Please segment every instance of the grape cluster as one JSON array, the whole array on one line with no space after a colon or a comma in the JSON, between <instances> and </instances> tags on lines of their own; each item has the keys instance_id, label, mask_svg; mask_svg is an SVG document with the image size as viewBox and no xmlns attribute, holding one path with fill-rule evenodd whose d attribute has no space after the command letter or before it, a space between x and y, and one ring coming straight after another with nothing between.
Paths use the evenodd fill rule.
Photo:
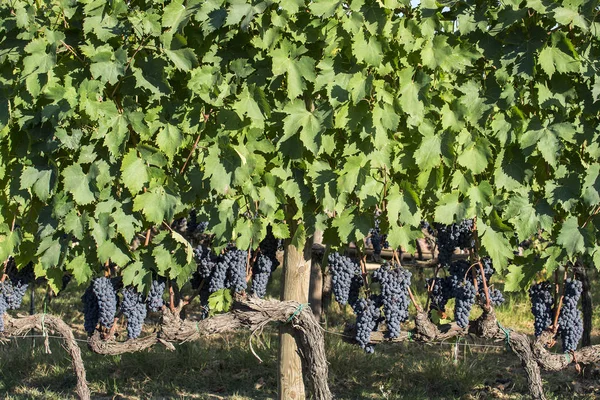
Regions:
<instances>
[{"instance_id":1,"label":"grape cluster","mask_svg":"<svg viewBox=\"0 0 600 400\"><path fill-rule=\"evenodd\" d=\"M247 287L246 276L247 252L236 248L231 248L222 255L222 260L227 266L227 275L225 283L226 287L232 289L237 293L244 291Z\"/></svg>"},{"instance_id":2,"label":"grape cluster","mask_svg":"<svg viewBox=\"0 0 600 400\"><path fill-rule=\"evenodd\" d=\"M93 287L91 284L85 291L81 298L84 306L83 310L84 314L84 327L85 331L89 334L93 334L95 330L98 323L99 317L99 309L98 300L94 292Z\"/></svg>"},{"instance_id":3,"label":"grape cluster","mask_svg":"<svg viewBox=\"0 0 600 400\"><path fill-rule=\"evenodd\" d=\"M462 282L468 279L467 274L470 267L469 263L464 260L455 260L450 266L449 271L449 284L452 291L452 297L455 297L455 293L459 286L461 286Z\"/></svg>"},{"instance_id":4,"label":"grape cluster","mask_svg":"<svg viewBox=\"0 0 600 400\"><path fill-rule=\"evenodd\" d=\"M328 254L328 264L332 274L332 287L336 300L342 305L346 305L348 302L351 289L354 277L356 283L355 276L360 276L361 272L358 262L348 257L341 255L337 252Z\"/></svg>"},{"instance_id":5,"label":"grape cluster","mask_svg":"<svg viewBox=\"0 0 600 400\"><path fill-rule=\"evenodd\" d=\"M504 303L506 301L505 300L501 291L495 288L493 289L487 288L489 289L490 303L495 307L500 305ZM480 297L485 298L485 294L481 292L482 288L481 290L480 288Z\"/></svg>"},{"instance_id":6,"label":"grape cluster","mask_svg":"<svg viewBox=\"0 0 600 400\"><path fill-rule=\"evenodd\" d=\"M273 234L271 225L267 225L267 232L265 238L260 242L259 247L261 253L266 255L271 260L272 264L272 271L274 271L280 264L277 258L277 250L282 246L281 240L276 238Z\"/></svg>"},{"instance_id":7,"label":"grape cluster","mask_svg":"<svg viewBox=\"0 0 600 400\"><path fill-rule=\"evenodd\" d=\"M472 219L468 219L461 222L450 225L436 224L437 238L439 254L438 258L440 263L445 266L450 264L452 255L456 247L463 249L471 248L474 247L472 231L474 225Z\"/></svg>"},{"instance_id":8,"label":"grape cluster","mask_svg":"<svg viewBox=\"0 0 600 400\"><path fill-rule=\"evenodd\" d=\"M445 312L447 310L445 308L447 303L453 296L453 291L450 277L436 277L434 283L432 278L426 279L426 288L429 289L433 282L433 286L430 293L430 310L436 310L441 312Z\"/></svg>"},{"instance_id":9,"label":"grape cluster","mask_svg":"<svg viewBox=\"0 0 600 400\"><path fill-rule=\"evenodd\" d=\"M558 321L558 332L562 338L563 351L574 351L576 348L583 334L583 323L581 315L577 307L578 302L583 290L581 281L572 279L566 279L564 286L564 298Z\"/></svg>"},{"instance_id":10,"label":"grape cluster","mask_svg":"<svg viewBox=\"0 0 600 400\"><path fill-rule=\"evenodd\" d=\"M501 291L497 289L491 288L490 281L492 276L495 272L495 269L491 260L489 257L483 257L481 261L483 268L484 274L488 288L488 293L490 297L490 302L492 306L498 306L504 303L505 300ZM478 294L481 301L484 302L486 298L485 292L485 288L483 284L483 279L481 275L481 270L477 264L475 268L479 292Z\"/></svg>"},{"instance_id":11,"label":"grape cluster","mask_svg":"<svg viewBox=\"0 0 600 400\"><path fill-rule=\"evenodd\" d=\"M374 223L374 228L370 229L367 244L371 244L373 248L373 253L376 255L380 255L383 247L384 248L390 247L387 239L387 234L381 234L380 226L379 225L380 223L378 218L375 218Z\"/></svg>"},{"instance_id":12,"label":"grape cluster","mask_svg":"<svg viewBox=\"0 0 600 400\"><path fill-rule=\"evenodd\" d=\"M0 294L6 305L6 309L11 310L17 309L21 306L23 298L30 283L34 278L33 267L32 263L27 264L27 265L19 271L14 260L11 256L7 263L5 271L9 279L6 280L0 283Z\"/></svg>"},{"instance_id":13,"label":"grape cluster","mask_svg":"<svg viewBox=\"0 0 600 400\"><path fill-rule=\"evenodd\" d=\"M370 340L371 332L377 329L377 328L381 315L380 309L376 299L372 298L367 299L359 299L356 303L354 309L356 316L356 332L355 339L363 350L370 354L374 352L374 347L369 344Z\"/></svg>"},{"instance_id":14,"label":"grape cluster","mask_svg":"<svg viewBox=\"0 0 600 400\"><path fill-rule=\"evenodd\" d=\"M204 221L198 221L197 211L193 208L190 212L189 217L187 224L186 231L187 235L192 237L198 235L200 235L204 233L208 227L208 222Z\"/></svg>"},{"instance_id":15,"label":"grape cluster","mask_svg":"<svg viewBox=\"0 0 600 400\"><path fill-rule=\"evenodd\" d=\"M171 228L182 235L193 238L196 238L204 233L208 227L208 222L204 221L198 221L197 211L193 208L190 212L188 217L178 218L171 224Z\"/></svg>"},{"instance_id":16,"label":"grape cluster","mask_svg":"<svg viewBox=\"0 0 600 400\"><path fill-rule=\"evenodd\" d=\"M258 297L262 298L266 295L267 287L268 282L272 272L273 266L272 260L268 256L261 252L260 252L257 257L255 262L253 266L252 279L252 293Z\"/></svg>"},{"instance_id":17,"label":"grape cluster","mask_svg":"<svg viewBox=\"0 0 600 400\"><path fill-rule=\"evenodd\" d=\"M117 309L118 297L114 284L109 278L101 277L93 280L92 285L93 293L96 297L98 305L99 321L102 326L106 328L111 328L113 324Z\"/></svg>"},{"instance_id":18,"label":"grape cluster","mask_svg":"<svg viewBox=\"0 0 600 400\"><path fill-rule=\"evenodd\" d=\"M18 309L21 305L24 296L27 289L28 285L20 282L14 284L9 280L0 283L0 292L6 303L9 310Z\"/></svg>"},{"instance_id":19,"label":"grape cluster","mask_svg":"<svg viewBox=\"0 0 600 400\"><path fill-rule=\"evenodd\" d=\"M222 254L215 257L211 263L212 267L208 279L208 287L210 294L225 288L231 288L236 292L240 292L246 289L247 285L246 280L246 271L247 253L244 251L231 246Z\"/></svg>"},{"instance_id":20,"label":"grape cluster","mask_svg":"<svg viewBox=\"0 0 600 400\"><path fill-rule=\"evenodd\" d=\"M202 280L210 277L211 273L214 268L217 261L217 257L212 250L208 247L204 245L200 245L194 249L194 258L197 265L197 269L193 275L191 283L193 289L198 289Z\"/></svg>"},{"instance_id":21,"label":"grape cluster","mask_svg":"<svg viewBox=\"0 0 600 400\"><path fill-rule=\"evenodd\" d=\"M266 235L259 245L258 255L255 255L256 259L252 267L252 292L257 296L261 298L266 295L267 286L271 275L276 269L280 263L277 257L277 252L281 245L281 240L276 238L273 234L271 225L268 225Z\"/></svg>"},{"instance_id":22,"label":"grape cluster","mask_svg":"<svg viewBox=\"0 0 600 400\"><path fill-rule=\"evenodd\" d=\"M166 279L162 277L157 277L159 278L152 280L151 287L146 300L147 306L150 311L155 312L159 311L164 305L163 296L166 286Z\"/></svg>"},{"instance_id":23,"label":"grape cluster","mask_svg":"<svg viewBox=\"0 0 600 400\"><path fill-rule=\"evenodd\" d=\"M409 314L408 309L410 302L408 292L411 281L412 273L399 266L392 268L391 263L386 263L373 273L373 279L381 284L381 297L385 319L387 326L387 336L390 338L395 338L399 336L400 332L400 324L408 320Z\"/></svg>"},{"instance_id":24,"label":"grape cluster","mask_svg":"<svg viewBox=\"0 0 600 400\"><path fill-rule=\"evenodd\" d=\"M536 337L541 335L543 331L547 329L552 323L554 300L552 294L552 284L547 281L543 281L531 286L529 290L529 294L532 306L531 305L531 310L534 316L534 331Z\"/></svg>"},{"instance_id":25,"label":"grape cluster","mask_svg":"<svg viewBox=\"0 0 600 400\"><path fill-rule=\"evenodd\" d=\"M457 323L461 328L465 328L469 322L469 318L472 307L475 302L476 294L475 288L471 281L465 280L454 290L455 304L455 319Z\"/></svg>"},{"instance_id":26,"label":"grape cluster","mask_svg":"<svg viewBox=\"0 0 600 400\"><path fill-rule=\"evenodd\" d=\"M449 272L449 284L452 291L452 295L455 299L455 305L454 316L457 323L460 327L464 328L468 325L470 313L473 305L475 303L476 293L475 287L471 281L465 277L470 266L468 262L464 260L457 260L450 265Z\"/></svg>"},{"instance_id":27,"label":"grape cluster","mask_svg":"<svg viewBox=\"0 0 600 400\"><path fill-rule=\"evenodd\" d=\"M140 335L147 312L145 302L142 295L136 291L133 287L130 286L123 289L122 292L123 299L120 306L121 311L127 319L127 335L128 339L135 339Z\"/></svg>"}]
</instances>

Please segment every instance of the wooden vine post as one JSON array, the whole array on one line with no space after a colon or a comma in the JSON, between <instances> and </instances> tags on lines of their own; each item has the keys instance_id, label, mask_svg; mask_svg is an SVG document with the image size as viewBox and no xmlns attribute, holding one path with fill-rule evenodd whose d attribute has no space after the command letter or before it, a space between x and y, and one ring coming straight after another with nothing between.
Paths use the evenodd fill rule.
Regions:
<instances>
[{"instance_id":1,"label":"wooden vine post","mask_svg":"<svg viewBox=\"0 0 600 400\"><path fill-rule=\"evenodd\" d=\"M311 270L311 261L312 241L310 237L305 237L306 232L304 226L293 219L294 213L288 213L291 239L285 240L284 251L281 301L295 300L302 305L308 303L308 298ZM278 382L279 386L279 399L302 399L306 398L303 380L301 360L291 324L283 324L280 329L279 368Z\"/></svg>"},{"instance_id":2,"label":"wooden vine post","mask_svg":"<svg viewBox=\"0 0 600 400\"><path fill-rule=\"evenodd\" d=\"M323 293L324 279L322 269L324 253L325 253L325 248L322 243L323 235L322 231L316 230L312 241L311 262L311 273L310 284L309 303L316 319L320 321L323 310Z\"/></svg>"}]
</instances>

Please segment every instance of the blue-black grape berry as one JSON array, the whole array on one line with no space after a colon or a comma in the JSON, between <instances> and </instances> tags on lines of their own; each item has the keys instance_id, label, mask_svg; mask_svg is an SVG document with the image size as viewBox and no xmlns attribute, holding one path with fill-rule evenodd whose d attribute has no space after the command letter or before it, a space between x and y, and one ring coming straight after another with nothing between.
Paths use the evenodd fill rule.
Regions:
<instances>
[{"instance_id":1,"label":"blue-black grape berry","mask_svg":"<svg viewBox=\"0 0 600 400\"><path fill-rule=\"evenodd\" d=\"M99 320L99 311L98 300L95 294L93 289L93 285L90 285L86 290L82 296L82 301L84 306L83 310L84 314L84 327L85 331L89 334L93 334L95 330Z\"/></svg>"},{"instance_id":2,"label":"blue-black grape berry","mask_svg":"<svg viewBox=\"0 0 600 400\"><path fill-rule=\"evenodd\" d=\"M246 289L247 285L246 280L246 269L247 253L234 247L229 247L224 253L216 257L215 261L208 280L208 288L210 293L213 293L224 288L231 288L236 292L240 292Z\"/></svg>"},{"instance_id":3,"label":"blue-black grape berry","mask_svg":"<svg viewBox=\"0 0 600 400\"><path fill-rule=\"evenodd\" d=\"M433 286L430 293L430 310L436 310L442 312L446 312L446 305L449 300L453 297L453 292L451 280L449 277L437 277L434 283L432 278L426 279L426 288L430 288L433 282Z\"/></svg>"},{"instance_id":4,"label":"blue-black grape berry","mask_svg":"<svg viewBox=\"0 0 600 400\"><path fill-rule=\"evenodd\" d=\"M261 253L267 256L271 260L272 264L272 271L274 271L280 263L277 258L277 252L282 244L280 239L275 238L272 231L272 226L268 224L267 228L267 232L265 238L260 242L259 247Z\"/></svg>"},{"instance_id":5,"label":"blue-black grape berry","mask_svg":"<svg viewBox=\"0 0 600 400\"><path fill-rule=\"evenodd\" d=\"M552 293L552 284L547 281L543 281L531 286L529 290L529 294L531 302L531 310L534 316L534 332L536 337L540 336L552 323L554 300Z\"/></svg>"},{"instance_id":6,"label":"blue-black grape berry","mask_svg":"<svg viewBox=\"0 0 600 400\"><path fill-rule=\"evenodd\" d=\"M369 343L371 334L372 331L376 330L379 320L381 316L381 312L379 307L374 299L371 298L367 299L359 299L356 303L354 309L356 316L356 333L355 338L361 348L370 354L374 352L374 347Z\"/></svg>"},{"instance_id":7,"label":"blue-black grape berry","mask_svg":"<svg viewBox=\"0 0 600 400\"><path fill-rule=\"evenodd\" d=\"M117 310L118 296L112 281L108 278L104 277L93 279L92 285L94 293L97 299L99 314L99 321L102 326L108 329L112 327Z\"/></svg>"},{"instance_id":8,"label":"blue-black grape berry","mask_svg":"<svg viewBox=\"0 0 600 400\"><path fill-rule=\"evenodd\" d=\"M558 332L562 338L563 351L574 351L576 348L583 334L583 323L581 314L577 307L578 302L583 290L581 281L568 279L564 283L564 297L562 307L560 311L558 322Z\"/></svg>"},{"instance_id":9,"label":"blue-black grape berry","mask_svg":"<svg viewBox=\"0 0 600 400\"><path fill-rule=\"evenodd\" d=\"M267 285L272 272L272 260L266 255L262 253L259 253L253 266L252 279L252 284L251 289L253 294L262 299L266 294L267 290Z\"/></svg>"},{"instance_id":10,"label":"blue-black grape berry","mask_svg":"<svg viewBox=\"0 0 600 400\"><path fill-rule=\"evenodd\" d=\"M122 292L123 299L120 308L122 313L127 319L127 337L130 339L135 339L140 335L147 312L145 303L142 294L138 293L134 288L130 286L123 289Z\"/></svg>"},{"instance_id":11,"label":"blue-black grape berry","mask_svg":"<svg viewBox=\"0 0 600 400\"><path fill-rule=\"evenodd\" d=\"M346 305L348 302L353 280L356 275L360 276L361 272L360 267L357 261L345 256L341 255L337 252L328 254L328 263L330 270L332 273L332 289L336 299L341 305Z\"/></svg>"},{"instance_id":12,"label":"blue-black grape berry","mask_svg":"<svg viewBox=\"0 0 600 400\"><path fill-rule=\"evenodd\" d=\"M236 248L230 248L222 256L223 260L227 265L227 275L225 284L227 288L233 289L237 293L244 291L247 287L246 276L247 252Z\"/></svg>"},{"instance_id":13,"label":"blue-black grape berry","mask_svg":"<svg viewBox=\"0 0 600 400\"><path fill-rule=\"evenodd\" d=\"M163 297L164 292L166 287L166 279L162 277L157 277L157 279L154 279L151 284L151 287L146 300L147 306L150 311L155 312L161 310L164 304Z\"/></svg>"},{"instance_id":14,"label":"blue-black grape berry","mask_svg":"<svg viewBox=\"0 0 600 400\"><path fill-rule=\"evenodd\" d=\"M392 338L398 337L400 333L400 324L408 320L409 314L408 310L410 303L408 292L410 286L412 274L400 266L393 268L390 263L386 263L373 273L373 279L381 284L381 293L380 298L383 305L384 314L387 327L387 337Z\"/></svg>"},{"instance_id":15,"label":"blue-black grape berry","mask_svg":"<svg viewBox=\"0 0 600 400\"><path fill-rule=\"evenodd\" d=\"M466 249L474 247L473 234L472 236L473 223L473 219L468 219L461 222L450 225L436 224L437 240L439 253L438 258L440 264L445 266L450 265L452 255L456 247L457 248Z\"/></svg>"},{"instance_id":16,"label":"blue-black grape berry","mask_svg":"<svg viewBox=\"0 0 600 400\"><path fill-rule=\"evenodd\" d=\"M469 318L472 307L475 302L476 294L475 288L472 282L468 280L463 280L455 290L455 319L458 325L462 328L468 327L469 322Z\"/></svg>"}]
</instances>

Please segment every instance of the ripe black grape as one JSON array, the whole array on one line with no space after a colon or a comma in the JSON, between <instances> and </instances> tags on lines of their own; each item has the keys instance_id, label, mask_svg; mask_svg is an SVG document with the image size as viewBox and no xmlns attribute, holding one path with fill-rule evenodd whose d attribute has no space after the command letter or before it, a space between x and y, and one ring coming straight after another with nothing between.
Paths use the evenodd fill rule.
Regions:
<instances>
[{"instance_id":1,"label":"ripe black grape","mask_svg":"<svg viewBox=\"0 0 600 400\"><path fill-rule=\"evenodd\" d=\"M227 275L225 283L226 287L232 289L237 293L244 291L247 287L246 276L247 252L236 248L231 248L222 255L223 262L227 263Z\"/></svg>"},{"instance_id":2,"label":"ripe black grape","mask_svg":"<svg viewBox=\"0 0 600 400\"><path fill-rule=\"evenodd\" d=\"M450 277L437 277L435 281L431 290L430 297L430 310L436 310L442 312L446 312L446 305L449 300L453 297L453 293L451 281ZM428 288L432 285L433 278L426 279L426 288Z\"/></svg>"},{"instance_id":3,"label":"ripe black grape","mask_svg":"<svg viewBox=\"0 0 600 400\"><path fill-rule=\"evenodd\" d=\"M564 297L562 307L560 311L558 322L558 332L561 336L563 348L565 352L575 350L583 334L583 323L581 315L577 307L578 302L583 290L581 281L568 279L564 283Z\"/></svg>"},{"instance_id":4,"label":"ripe black grape","mask_svg":"<svg viewBox=\"0 0 600 400\"><path fill-rule=\"evenodd\" d=\"M108 278L104 277L93 279L92 285L94 293L97 299L99 314L99 323L106 328L111 328L113 324L115 315L116 315L118 299L116 291L112 281Z\"/></svg>"},{"instance_id":5,"label":"ripe black grape","mask_svg":"<svg viewBox=\"0 0 600 400\"><path fill-rule=\"evenodd\" d=\"M400 266L393 268L390 263L386 263L373 273L374 280L379 282L381 286L381 299L387 327L387 337L392 338L398 337L400 333L400 324L408 319L409 315L408 310L410 303L408 292L411 280L411 273Z\"/></svg>"},{"instance_id":6,"label":"ripe black grape","mask_svg":"<svg viewBox=\"0 0 600 400\"><path fill-rule=\"evenodd\" d=\"M259 253L255 262L253 266L252 279L252 293L258 297L262 298L266 295L267 287L268 282L271 275L272 269L272 262L270 258L266 255L261 252Z\"/></svg>"},{"instance_id":7,"label":"ripe black grape","mask_svg":"<svg viewBox=\"0 0 600 400\"><path fill-rule=\"evenodd\" d=\"M353 279L356 275L360 275L361 271L358 262L348 257L341 255L337 251L328 255L328 263L330 270L332 273L332 289L336 299L341 305L346 305L348 301Z\"/></svg>"},{"instance_id":8,"label":"ripe black grape","mask_svg":"<svg viewBox=\"0 0 600 400\"><path fill-rule=\"evenodd\" d=\"M136 338L140 335L146 315L146 305L142 295L136 291L132 286L122 289L123 300L120 307L122 313L127 319L127 335L128 339L132 339Z\"/></svg>"},{"instance_id":9,"label":"ripe black grape","mask_svg":"<svg viewBox=\"0 0 600 400\"><path fill-rule=\"evenodd\" d=\"M469 318L472 307L475 302L476 294L475 288L472 282L468 280L463 280L455 290L455 319L457 323L462 329L469 325Z\"/></svg>"},{"instance_id":10,"label":"ripe black grape","mask_svg":"<svg viewBox=\"0 0 600 400\"><path fill-rule=\"evenodd\" d=\"M369 344L371 332L376 329L381 315L380 309L373 299L369 298L370 299L360 299L355 303L356 323L356 333L355 338L361 348L370 354L374 352L374 347Z\"/></svg>"},{"instance_id":11,"label":"ripe black grape","mask_svg":"<svg viewBox=\"0 0 600 400\"><path fill-rule=\"evenodd\" d=\"M437 240L439 253L438 257L439 263L445 266L450 264L452 255L456 247L463 249L471 248L474 246L472 233L473 223L473 219L469 219L461 221L463 222L450 225L436 224Z\"/></svg>"},{"instance_id":12,"label":"ripe black grape","mask_svg":"<svg viewBox=\"0 0 600 400\"><path fill-rule=\"evenodd\" d=\"M84 311L84 327L85 331L89 334L93 334L95 330L98 323L99 317L99 313L98 300L94 292L92 284L90 285L83 294L81 298L84 306L83 313Z\"/></svg>"},{"instance_id":13,"label":"ripe black grape","mask_svg":"<svg viewBox=\"0 0 600 400\"><path fill-rule=\"evenodd\" d=\"M536 337L541 335L543 331L547 329L552 323L554 300L552 293L552 284L547 281L543 281L531 286L529 290L529 294L532 306L531 305L531 310L534 316L534 331Z\"/></svg>"},{"instance_id":14,"label":"ripe black grape","mask_svg":"<svg viewBox=\"0 0 600 400\"><path fill-rule=\"evenodd\" d=\"M150 290L147 297L146 301L148 309L153 312L159 311L164 305L163 296L166 286L166 279L162 277L158 277L158 278L152 281Z\"/></svg>"},{"instance_id":15,"label":"ripe black grape","mask_svg":"<svg viewBox=\"0 0 600 400\"><path fill-rule=\"evenodd\" d=\"M211 271L208 283L209 292L213 293L224 288L230 288L237 292L245 290L247 286L246 281L246 269L247 253L234 247L230 247L222 254L217 257Z\"/></svg>"},{"instance_id":16,"label":"ripe black grape","mask_svg":"<svg viewBox=\"0 0 600 400\"><path fill-rule=\"evenodd\" d=\"M495 272L495 269L491 260L489 257L484 257L481 259L481 263L488 288L488 293L490 297L490 302L492 306L498 306L504 303L505 300L501 291L500 290L491 288L490 282L491 278ZM477 264L474 266L478 285L479 295L480 300L483 304L486 301L485 288L483 284L483 279L481 275L481 268Z\"/></svg>"},{"instance_id":17,"label":"ripe black grape","mask_svg":"<svg viewBox=\"0 0 600 400\"><path fill-rule=\"evenodd\" d=\"M6 303L8 309L14 310L20 307L28 285L19 281L15 285L11 280L7 280L0 283L0 292Z\"/></svg>"},{"instance_id":18,"label":"ripe black grape","mask_svg":"<svg viewBox=\"0 0 600 400\"><path fill-rule=\"evenodd\" d=\"M273 272L279 264L277 257L277 252L281 245L281 240L276 238L273 234L271 225L267 225L267 232L265 238L260 242L259 246L260 252L266 255L271 260L273 265L272 268Z\"/></svg>"}]
</instances>

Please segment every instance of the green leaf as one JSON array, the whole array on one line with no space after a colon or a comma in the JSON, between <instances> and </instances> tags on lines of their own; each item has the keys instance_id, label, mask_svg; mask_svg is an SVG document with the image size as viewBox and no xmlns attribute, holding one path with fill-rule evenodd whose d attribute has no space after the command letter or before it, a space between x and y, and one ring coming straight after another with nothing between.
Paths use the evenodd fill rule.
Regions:
<instances>
[{"instance_id":1,"label":"green leaf","mask_svg":"<svg viewBox=\"0 0 600 400\"><path fill-rule=\"evenodd\" d=\"M133 211L141 211L149 222L156 224L161 224L163 220L170 221L173 219L175 211L180 202L178 197L173 194L167 189L163 187L157 187L145 193L138 195L134 200Z\"/></svg>"},{"instance_id":2,"label":"green leaf","mask_svg":"<svg viewBox=\"0 0 600 400\"><path fill-rule=\"evenodd\" d=\"M93 276L93 272L88 263L84 254L80 254L72 259L66 264L65 269L71 273L78 284L83 284L88 282Z\"/></svg>"},{"instance_id":3,"label":"green leaf","mask_svg":"<svg viewBox=\"0 0 600 400\"><path fill-rule=\"evenodd\" d=\"M197 58L193 50L189 48L184 48L182 49L173 50L165 49L164 51L167 56L173 63L175 67L183 71L187 71L191 70L193 66L198 64Z\"/></svg>"},{"instance_id":4,"label":"green leaf","mask_svg":"<svg viewBox=\"0 0 600 400\"><path fill-rule=\"evenodd\" d=\"M156 137L156 142L158 146L165 154L169 159L173 159L173 158L177 151L181 146L183 142L183 137L178 127L167 123L159 132Z\"/></svg>"},{"instance_id":5,"label":"green leaf","mask_svg":"<svg viewBox=\"0 0 600 400\"><path fill-rule=\"evenodd\" d=\"M94 55L90 57L92 61L90 68L91 74L102 82L107 82L113 85L117 83L120 76L124 74L127 61L127 52L122 48L120 48L115 51L111 46L107 45L95 49Z\"/></svg>"},{"instance_id":6,"label":"green leaf","mask_svg":"<svg viewBox=\"0 0 600 400\"><path fill-rule=\"evenodd\" d=\"M302 142L313 154L317 154L319 149L318 148L317 136L323 128L321 122L317 116L306 109L303 101L299 99L296 99L287 104L283 110L287 115L282 122L284 122L283 129L284 134L280 141L280 143L287 140L297 133L297 131L301 129L300 138Z\"/></svg>"},{"instance_id":7,"label":"green leaf","mask_svg":"<svg viewBox=\"0 0 600 400\"><path fill-rule=\"evenodd\" d=\"M46 201L50 196L53 186L54 175L52 169L43 169L39 170L34 167L27 166L23 171L21 178L21 182L20 189L27 189L31 188L33 193L42 201Z\"/></svg>"},{"instance_id":8,"label":"green leaf","mask_svg":"<svg viewBox=\"0 0 600 400\"><path fill-rule=\"evenodd\" d=\"M228 312L233 304L233 299L229 290L227 289L221 289L209 295L208 304L211 314Z\"/></svg>"},{"instance_id":9,"label":"green leaf","mask_svg":"<svg viewBox=\"0 0 600 400\"><path fill-rule=\"evenodd\" d=\"M74 164L64 169L62 174L63 178L64 189L68 192L72 194L73 198L78 204L83 205L89 204L95 200L95 197L90 187L90 178L89 174L85 174L79 164Z\"/></svg>"},{"instance_id":10,"label":"green leaf","mask_svg":"<svg viewBox=\"0 0 600 400\"><path fill-rule=\"evenodd\" d=\"M144 281L152 277L152 271L144 269L144 263L140 261L136 261L129 264L124 268L122 270L123 285L126 286L132 285L136 287L139 291L143 291L144 287Z\"/></svg>"},{"instance_id":11,"label":"green leaf","mask_svg":"<svg viewBox=\"0 0 600 400\"><path fill-rule=\"evenodd\" d=\"M137 194L149 180L149 178L146 165L142 159L138 157L135 149L130 149L128 153L123 158L121 166L121 178L126 188L133 194Z\"/></svg>"},{"instance_id":12,"label":"green leaf","mask_svg":"<svg viewBox=\"0 0 600 400\"><path fill-rule=\"evenodd\" d=\"M393 226L391 227L387 238L391 248L396 248L401 247L410 253L415 252L416 239L421 238L423 235L421 231L408 225L401 226L403 227Z\"/></svg>"},{"instance_id":13,"label":"green leaf","mask_svg":"<svg viewBox=\"0 0 600 400\"><path fill-rule=\"evenodd\" d=\"M379 67L383 59L383 53L381 44L374 36L370 36L367 41L364 34L365 33L361 32L354 37L353 52L356 58L359 63L365 63L370 66Z\"/></svg>"},{"instance_id":14,"label":"green leaf","mask_svg":"<svg viewBox=\"0 0 600 400\"><path fill-rule=\"evenodd\" d=\"M479 174L483 172L487 169L488 163L492 158L492 155L488 144L482 141L478 141L463 149L457 159L459 164L469 169L474 174Z\"/></svg>"},{"instance_id":15,"label":"green leaf","mask_svg":"<svg viewBox=\"0 0 600 400\"><path fill-rule=\"evenodd\" d=\"M482 246L492 259L494 266L501 270L505 268L513 257L513 249L508 239L501 233L495 231L490 227L481 222L478 222L478 229L481 234L481 244Z\"/></svg>"},{"instance_id":16,"label":"green leaf","mask_svg":"<svg viewBox=\"0 0 600 400\"><path fill-rule=\"evenodd\" d=\"M573 257L577 254L582 254L585 250L585 241L576 217L571 216L563 223L556 240L557 244L561 245L566 250L569 257Z\"/></svg>"},{"instance_id":17,"label":"green leaf","mask_svg":"<svg viewBox=\"0 0 600 400\"><path fill-rule=\"evenodd\" d=\"M423 139L418 149L414 153L413 155L418 165L421 170L428 170L440 164L441 160L441 137L434 134L427 134Z\"/></svg>"},{"instance_id":18,"label":"green leaf","mask_svg":"<svg viewBox=\"0 0 600 400\"><path fill-rule=\"evenodd\" d=\"M186 256L186 262L190 264L193 260L194 250L190 243L183 236L177 232L173 230L172 229L171 234L172 238L177 242L182 244L185 246Z\"/></svg>"},{"instance_id":19,"label":"green leaf","mask_svg":"<svg viewBox=\"0 0 600 400\"><path fill-rule=\"evenodd\" d=\"M543 71L551 78L555 72L563 73L574 72L578 72L580 68L579 62L569 55L565 53L557 47L547 46L539 53L538 62Z\"/></svg>"}]
</instances>

